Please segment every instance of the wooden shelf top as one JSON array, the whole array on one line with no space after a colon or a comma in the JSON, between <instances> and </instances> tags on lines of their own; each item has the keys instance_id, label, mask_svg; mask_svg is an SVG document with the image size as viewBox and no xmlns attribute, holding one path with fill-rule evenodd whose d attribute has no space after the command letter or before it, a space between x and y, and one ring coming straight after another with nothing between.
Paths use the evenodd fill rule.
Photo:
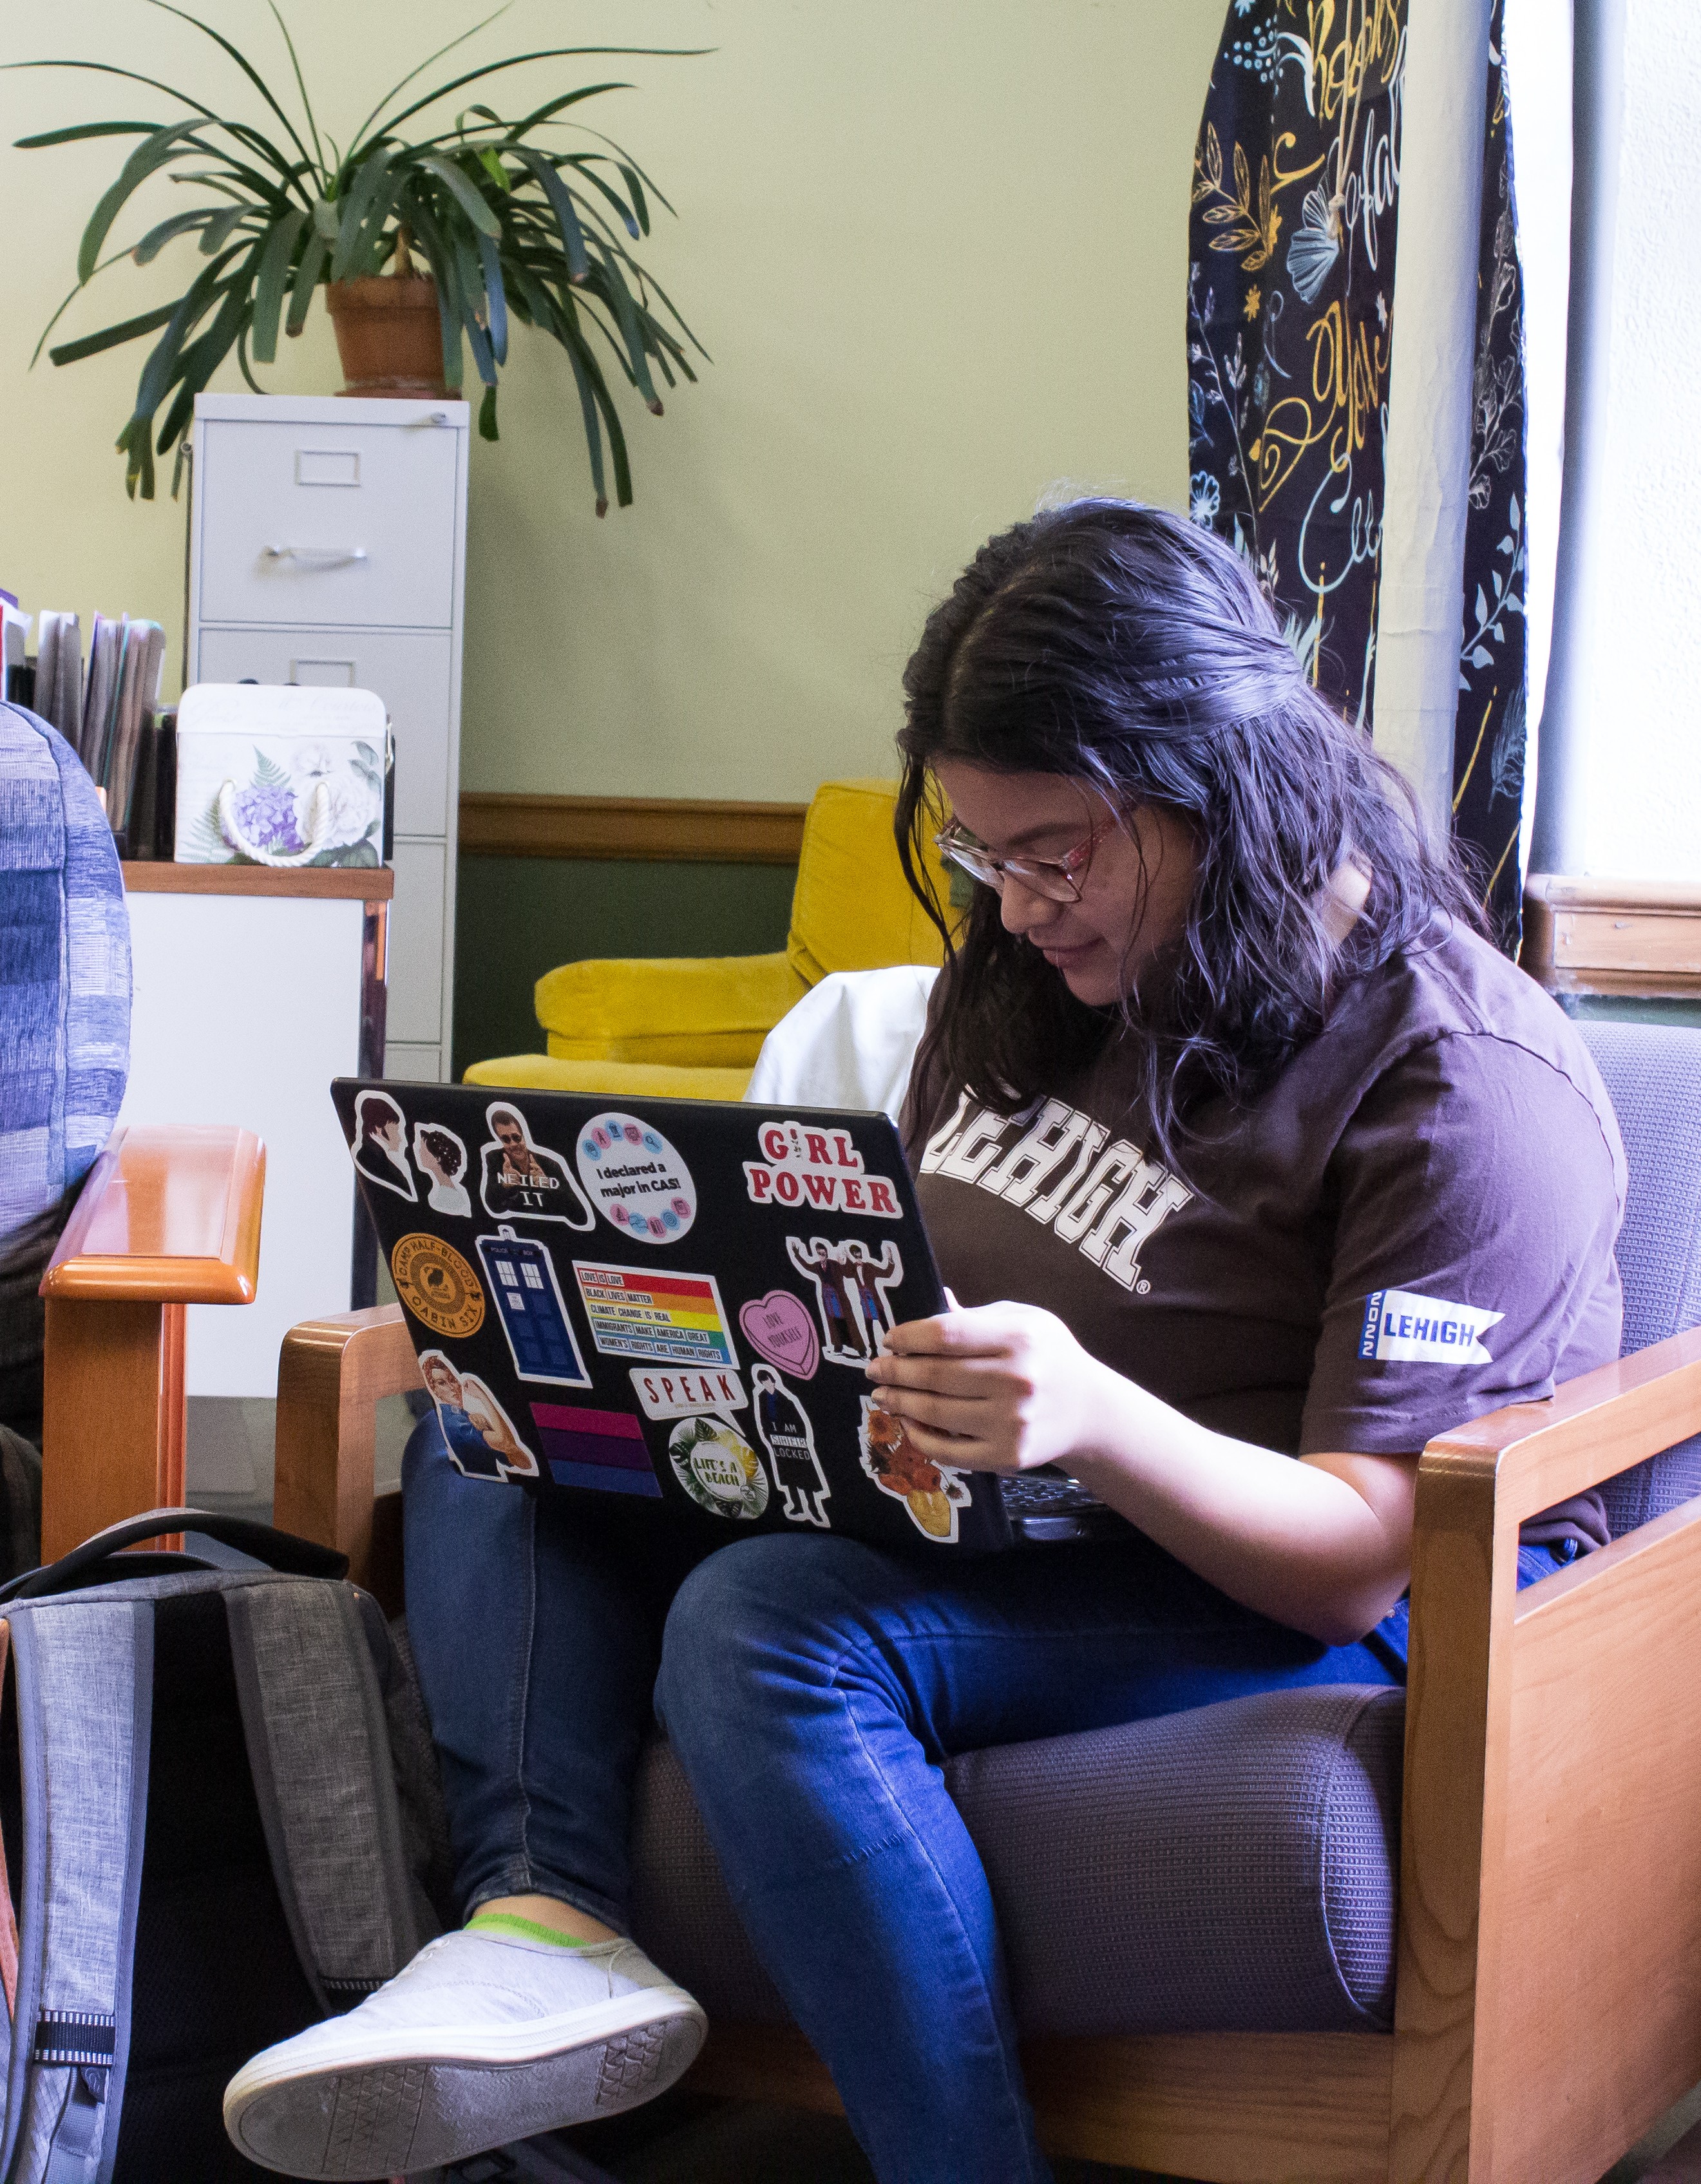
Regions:
<instances>
[{"instance_id":1,"label":"wooden shelf top","mask_svg":"<svg viewBox=\"0 0 1701 2184\"><path fill-rule=\"evenodd\" d=\"M128 892L311 898L388 901L393 894L394 874L390 867L357 867L282 870L261 866L180 863L144 861L123 862L121 869Z\"/></svg>"}]
</instances>

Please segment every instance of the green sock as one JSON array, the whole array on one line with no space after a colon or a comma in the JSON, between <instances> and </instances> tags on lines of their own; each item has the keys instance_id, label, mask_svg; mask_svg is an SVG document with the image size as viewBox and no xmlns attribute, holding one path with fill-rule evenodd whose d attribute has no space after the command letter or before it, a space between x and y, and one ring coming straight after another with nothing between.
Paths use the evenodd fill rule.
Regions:
<instances>
[{"instance_id":1,"label":"green sock","mask_svg":"<svg viewBox=\"0 0 1701 2184\"><path fill-rule=\"evenodd\" d=\"M512 1914L480 1909L467 1922L466 1931L483 1930L511 1932L529 1940L548 1943L566 1948L575 1948L592 1945L568 1936L544 1925Z\"/></svg>"}]
</instances>

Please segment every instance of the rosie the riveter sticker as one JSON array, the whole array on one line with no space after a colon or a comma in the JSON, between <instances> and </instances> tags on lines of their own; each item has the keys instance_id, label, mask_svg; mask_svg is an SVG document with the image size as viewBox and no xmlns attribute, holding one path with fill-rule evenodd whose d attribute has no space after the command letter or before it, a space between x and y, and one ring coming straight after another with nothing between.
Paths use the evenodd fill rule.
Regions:
<instances>
[{"instance_id":1,"label":"rosie the riveter sticker","mask_svg":"<svg viewBox=\"0 0 1701 2184\"><path fill-rule=\"evenodd\" d=\"M578 1174L592 1201L611 1224L638 1240L657 1246L678 1241L690 1229L697 1210L697 1190L689 1170L669 1141L647 1123L616 1111L597 1115L580 1130L576 1150Z\"/></svg>"}]
</instances>

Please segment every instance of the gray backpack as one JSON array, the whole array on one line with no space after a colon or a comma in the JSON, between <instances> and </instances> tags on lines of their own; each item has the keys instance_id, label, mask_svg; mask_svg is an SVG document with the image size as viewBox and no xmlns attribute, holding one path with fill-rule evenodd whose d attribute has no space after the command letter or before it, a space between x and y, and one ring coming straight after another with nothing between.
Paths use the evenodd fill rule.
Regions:
<instances>
[{"instance_id":1,"label":"gray backpack","mask_svg":"<svg viewBox=\"0 0 1701 2184\"><path fill-rule=\"evenodd\" d=\"M58 1563L0 1587L0 1974L9 2041L0 2164L3 2184L208 2184L265 2175L238 2154L221 2127L223 2085L249 2055L359 2000L399 1970L440 1927L445 1855L428 1736L408 1664L372 1597L343 1581L343 1557L259 1524L181 1509L153 1512L104 1531ZM217 1568L186 1555L118 1553L131 1542L188 1529L257 1557L267 1568Z\"/></svg>"}]
</instances>

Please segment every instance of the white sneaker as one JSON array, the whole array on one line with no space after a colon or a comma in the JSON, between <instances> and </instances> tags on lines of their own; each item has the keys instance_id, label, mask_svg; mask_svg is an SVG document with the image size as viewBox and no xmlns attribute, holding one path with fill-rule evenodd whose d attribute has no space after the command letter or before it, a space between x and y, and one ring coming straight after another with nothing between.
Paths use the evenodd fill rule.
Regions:
<instances>
[{"instance_id":1,"label":"white sneaker","mask_svg":"<svg viewBox=\"0 0 1701 2184\"><path fill-rule=\"evenodd\" d=\"M231 2140L253 2161L299 2179L375 2180L439 2167L497 2146L633 2107L672 2086L696 2057L707 2028L702 2008L626 1940L575 1948L462 1930L430 1942L404 1970L355 2008L262 2052L237 2073L224 2094L224 2121Z\"/></svg>"}]
</instances>

